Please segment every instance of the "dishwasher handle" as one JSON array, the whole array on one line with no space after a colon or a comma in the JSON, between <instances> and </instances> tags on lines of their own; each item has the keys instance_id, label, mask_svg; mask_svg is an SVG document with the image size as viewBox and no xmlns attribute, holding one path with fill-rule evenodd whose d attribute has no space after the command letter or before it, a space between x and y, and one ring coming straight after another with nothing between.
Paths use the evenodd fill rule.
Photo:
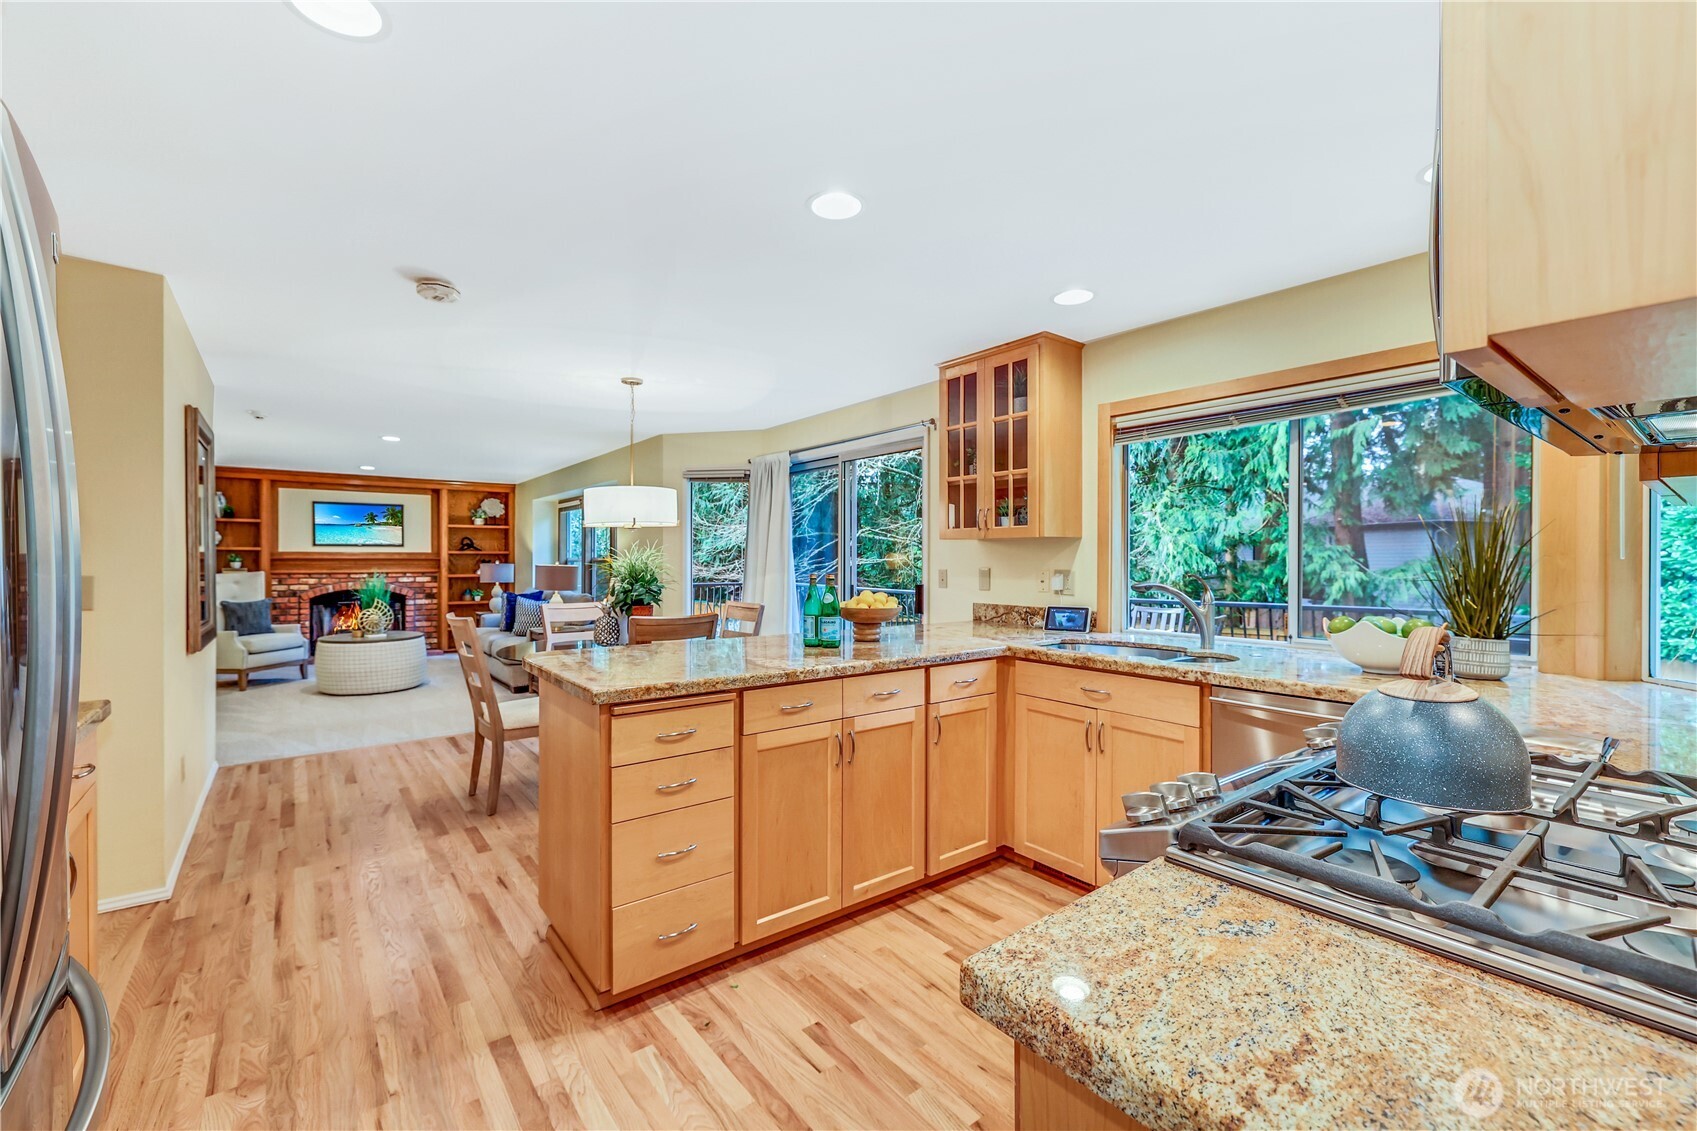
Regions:
<instances>
[{"instance_id":1,"label":"dishwasher handle","mask_svg":"<svg viewBox=\"0 0 1697 1131\"><path fill-rule=\"evenodd\" d=\"M1322 723L1336 723L1341 721L1342 715L1327 715L1297 710L1285 707L1254 703L1235 699L1213 696L1211 703L1251 710L1260 711L1315 720Z\"/></svg>"}]
</instances>

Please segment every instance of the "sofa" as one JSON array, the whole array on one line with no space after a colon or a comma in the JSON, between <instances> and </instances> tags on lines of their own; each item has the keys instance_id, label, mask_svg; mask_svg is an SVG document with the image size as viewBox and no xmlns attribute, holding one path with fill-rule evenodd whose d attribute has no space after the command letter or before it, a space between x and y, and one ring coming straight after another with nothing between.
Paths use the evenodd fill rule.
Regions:
<instances>
[{"instance_id":1,"label":"sofa","mask_svg":"<svg viewBox=\"0 0 1697 1131\"><path fill-rule=\"evenodd\" d=\"M310 658L308 642L297 624L275 626L275 632L240 635L226 628L222 601L243 602L267 597L266 574L258 571L242 572L226 571L216 575L214 590L216 606L216 667L219 675L235 675L237 689L245 691L251 672L297 665L302 679L307 678L307 665Z\"/></svg>"},{"instance_id":2,"label":"sofa","mask_svg":"<svg viewBox=\"0 0 1697 1131\"><path fill-rule=\"evenodd\" d=\"M501 614L490 612L480 615L477 633L483 651L488 659L491 676L511 689L521 691L528 690L531 685L530 677L524 666L524 658L534 651L534 644L527 635L521 636L502 631L500 626ZM561 590L560 597L566 603L592 602L596 599L589 594Z\"/></svg>"}]
</instances>

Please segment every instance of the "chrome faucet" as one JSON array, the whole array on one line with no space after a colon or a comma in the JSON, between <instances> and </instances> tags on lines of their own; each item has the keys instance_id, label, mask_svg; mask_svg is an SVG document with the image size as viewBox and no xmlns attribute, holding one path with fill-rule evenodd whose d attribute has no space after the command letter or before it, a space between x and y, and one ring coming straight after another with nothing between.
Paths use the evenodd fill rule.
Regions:
<instances>
[{"instance_id":1,"label":"chrome faucet","mask_svg":"<svg viewBox=\"0 0 1697 1131\"><path fill-rule=\"evenodd\" d=\"M1173 586L1154 582L1137 583L1130 586L1132 592L1158 592L1172 597L1184 606L1198 627L1199 651L1210 652L1214 650L1216 631L1216 603L1213 591L1204 579L1192 572L1186 577L1197 582L1202 588L1203 596L1200 606L1181 590Z\"/></svg>"}]
</instances>

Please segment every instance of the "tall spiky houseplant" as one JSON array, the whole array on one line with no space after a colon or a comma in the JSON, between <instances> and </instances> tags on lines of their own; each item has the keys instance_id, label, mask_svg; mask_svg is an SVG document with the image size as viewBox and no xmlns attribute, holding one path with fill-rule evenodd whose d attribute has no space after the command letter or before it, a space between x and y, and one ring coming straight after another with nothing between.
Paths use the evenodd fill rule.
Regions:
<instances>
[{"instance_id":1,"label":"tall spiky houseplant","mask_svg":"<svg viewBox=\"0 0 1697 1131\"><path fill-rule=\"evenodd\" d=\"M1521 610L1521 596L1529 590L1531 533L1521 533L1518 508L1511 504L1498 508L1479 508L1447 525L1449 537L1444 539L1430 524L1426 528L1433 555L1422 571L1437 606L1447 611L1457 675L1472 678L1500 679L1508 674L1510 663L1509 638L1526 627L1535 617Z\"/></svg>"},{"instance_id":2,"label":"tall spiky houseplant","mask_svg":"<svg viewBox=\"0 0 1697 1131\"><path fill-rule=\"evenodd\" d=\"M609 558L607 569L609 577L607 600L610 607L623 614L646 615L660 601L666 586L671 580L669 568L660 545L656 543L638 543L627 548L614 549Z\"/></svg>"},{"instance_id":3,"label":"tall spiky houseplant","mask_svg":"<svg viewBox=\"0 0 1697 1131\"><path fill-rule=\"evenodd\" d=\"M394 615L390 600L392 592L383 573L375 572L362 579L356 593L361 608L359 624L366 635L383 635L394 622Z\"/></svg>"}]
</instances>

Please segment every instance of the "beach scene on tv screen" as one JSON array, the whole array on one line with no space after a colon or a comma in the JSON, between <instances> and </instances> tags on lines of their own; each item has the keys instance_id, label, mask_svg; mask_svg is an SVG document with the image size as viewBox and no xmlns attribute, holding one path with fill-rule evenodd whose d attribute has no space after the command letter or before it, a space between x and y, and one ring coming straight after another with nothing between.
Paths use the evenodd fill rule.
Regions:
<instances>
[{"instance_id":1,"label":"beach scene on tv screen","mask_svg":"<svg viewBox=\"0 0 1697 1131\"><path fill-rule=\"evenodd\" d=\"M388 504L314 502L313 507L313 545L334 546L399 546L403 544L403 506Z\"/></svg>"}]
</instances>

